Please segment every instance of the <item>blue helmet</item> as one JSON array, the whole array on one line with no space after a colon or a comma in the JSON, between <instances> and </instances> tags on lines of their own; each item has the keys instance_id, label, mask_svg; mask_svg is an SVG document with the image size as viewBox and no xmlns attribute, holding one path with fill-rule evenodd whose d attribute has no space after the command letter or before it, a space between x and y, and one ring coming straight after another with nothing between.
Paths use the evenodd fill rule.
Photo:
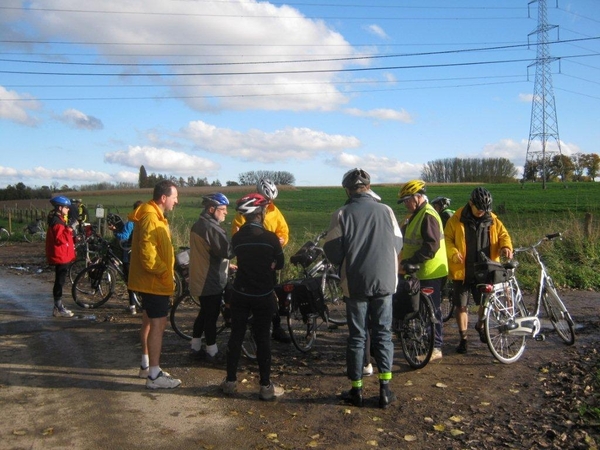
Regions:
<instances>
[{"instance_id":1,"label":"blue helmet","mask_svg":"<svg viewBox=\"0 0 600 450\"><path fill-rule=\"evenodd\" d=\"M213 193L202 197L203 201L202 200L202 205L206 207L213 206L229 206L229 201L225 195L217 192L218 193Z\"/></svg>"},{"instance_id":2,"label":"blue helmet","mask_svg":"<svg viewBox=\"0 0 600 450\"><path fill-rule=\"evenodd\" d=\"M71 206L71 202L67 197L63 196L58 196L51 199L50 202L54 207L65 206Z\"/></svg>"}]
</instances>

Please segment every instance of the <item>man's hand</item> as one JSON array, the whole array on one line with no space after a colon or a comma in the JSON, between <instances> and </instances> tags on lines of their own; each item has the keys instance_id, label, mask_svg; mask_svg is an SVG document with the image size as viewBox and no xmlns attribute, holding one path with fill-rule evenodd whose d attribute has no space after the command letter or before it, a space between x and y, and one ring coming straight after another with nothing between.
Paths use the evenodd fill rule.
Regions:
<instances>
[{"instance_id":1,"label":"man's hand","mask_svg":"<svg viewBox=\"0 0 600 450\"><path fill-rule=\"evenodd\" d=\"M503 247L500 252L501 256L502 256L510 260L511 259L513 258L513 253L511 249L507 247Z\"/></svg>"},{"instance_id":2,"label":"man's hand","mask_svg":"<svg viewBox=\"0 0 600 450\"><path fill-rule=\"evenodd\" d=\"M462 264L464 261L464 259L463 255L457 252L452 257L452 262L456 264Z\"/></svg>"}]
</instances>

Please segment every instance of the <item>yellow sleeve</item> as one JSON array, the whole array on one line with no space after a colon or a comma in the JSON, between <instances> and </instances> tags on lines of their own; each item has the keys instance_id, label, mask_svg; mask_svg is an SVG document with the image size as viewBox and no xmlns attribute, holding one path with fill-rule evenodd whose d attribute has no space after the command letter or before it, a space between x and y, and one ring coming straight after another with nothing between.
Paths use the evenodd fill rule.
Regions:
<instances>
[{"instance_id":1,"label":"yellow sleeve","mask_svg":"<svg viewBox=\"0 0 600 450\"><path fill-rule=\"evenodd\" d=\"M282 247L286 245L289 241L289 228L285 219L283 215L277 207L272 203L268 206L267 213L265 216L264 225L265 229L274 232L282 241Z\"/></svg>"},{"instance_id":2,"label":"yellow sleeve","mask_svg":"<svg viewBox=\"0 0 600 450\"><path fill-rule=\"evenodd\" d=\"M241 227L245 222L245 218L238 212L235 216L232 222L231 236L233 236Z\"/></svg>"}]
</instances>

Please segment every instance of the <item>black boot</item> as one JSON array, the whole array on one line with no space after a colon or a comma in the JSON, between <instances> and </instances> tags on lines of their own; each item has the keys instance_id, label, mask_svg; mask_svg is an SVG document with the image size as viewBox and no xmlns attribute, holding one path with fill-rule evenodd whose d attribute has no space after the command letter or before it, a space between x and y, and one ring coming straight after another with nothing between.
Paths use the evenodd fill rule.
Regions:
<instances>
[{"instance_id":1,"label":"black boot","mask_svg":"<svg viewBox=\"0 0 600 450\"><path fill-rule=\"evenodd\" d=\"M349 391L342 392L342 399L346 402L358 407L363 407L363 395L362 388L356 388L352 387Z\"/></svg>"},{"instance_id":2,"label":"black boot","mask_svg":"<svg viewBox=\"0 0 600 450\"><path fill-rule=\"evenodd\" d=\"M380 388L379 407L384 409L388 408L390 404L394 402L397 398L390 388L388 384L380 384Z\"/></svg>"}]
</instances>

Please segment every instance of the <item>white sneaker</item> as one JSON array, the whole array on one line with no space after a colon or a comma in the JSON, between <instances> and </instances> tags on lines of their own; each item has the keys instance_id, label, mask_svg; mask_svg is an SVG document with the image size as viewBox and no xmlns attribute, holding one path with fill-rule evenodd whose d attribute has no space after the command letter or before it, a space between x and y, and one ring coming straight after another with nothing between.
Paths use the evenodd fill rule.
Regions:
<instances>
[{"instance_id":1,"label":"white sneaker","mask_svg":"<svg viewBox=\"0 0 600 450\"><path fill-rule=\"evenodd\" d=\"M148 378L149 374L149 367L144 368L140 366L138 377L144 379Z\"/></svg>"},{"instance_id":2,"label":"white sneaker","mask_svg":"<svg viewBox=\"0 0 600 450\"><path fill-rule=\"evenodd\" d=\"M270 386L260 386L259 397L260 400L270 401L275 399L284 395L285 391L282 387L278 386L271 382Z\"/></svg>"},{"instance_id":3,"label":"white sneaker","mask_svg":"<svg viewBox=\"0 0 600 450\"><path fill-rule=\"evenodd\" d=\"M431 356L430 361L441 359L443 355L442 356L442 352L440 348L434 348L434 349Z\"/></svg>"},{"instance_id":4,"label":"white sneaker","mask_svg":"<svg viewBox=\"0 0 600 450\"><path fill-rule=\"evenodd\" d=\"M126 312L127 312L132 315L136 315L137 313L136 307L135 305L131 305L127 308Z\"/></svg>"},{"instance_id":5,"label":"white sneaker","mask_svg":"<svg viewBox=\"0 0 600 450\"><path fill-rule=\"evenodd\" d=\"M61 308L55 306L53 310L53 316L56 317L66 317L68 318L73 317L74 313L63 306L59 307Z\"/></svg>"},{"instance_id":6,"label":"white sneaker","mask_svg":"<svg viewBox=\"0 0 600 450\"><path fill-rule=\"evenodd\" d=\"M363 367L363 376L372 376L374 371L371 363L369 363L369 364Z\"/></svg>"},{"instance_id":7,"label":"white sneaker","mask_svg":"<svg viewBox=\"0 0 600 450\"><path fill-rule=\"evenodd\" d=\"M162 371L161 371L157 377L153 380L148 376L146 383L146 388L151 389L170 389L175 388L181 385L181 380L173 378L168 374Z\"/></svg>"},{"instance_id":8,"label":"white sneaker","mask_svg":"<svg viewBox=\"0 0 600 450\"><path fill-rule=\"evenodd\" d=\"M220 383L220 388L224 394L229 395L235 394L237 391L237 382L235 381L229 381L228 382L226 378Z\"/></svg>"}]
</instances>

